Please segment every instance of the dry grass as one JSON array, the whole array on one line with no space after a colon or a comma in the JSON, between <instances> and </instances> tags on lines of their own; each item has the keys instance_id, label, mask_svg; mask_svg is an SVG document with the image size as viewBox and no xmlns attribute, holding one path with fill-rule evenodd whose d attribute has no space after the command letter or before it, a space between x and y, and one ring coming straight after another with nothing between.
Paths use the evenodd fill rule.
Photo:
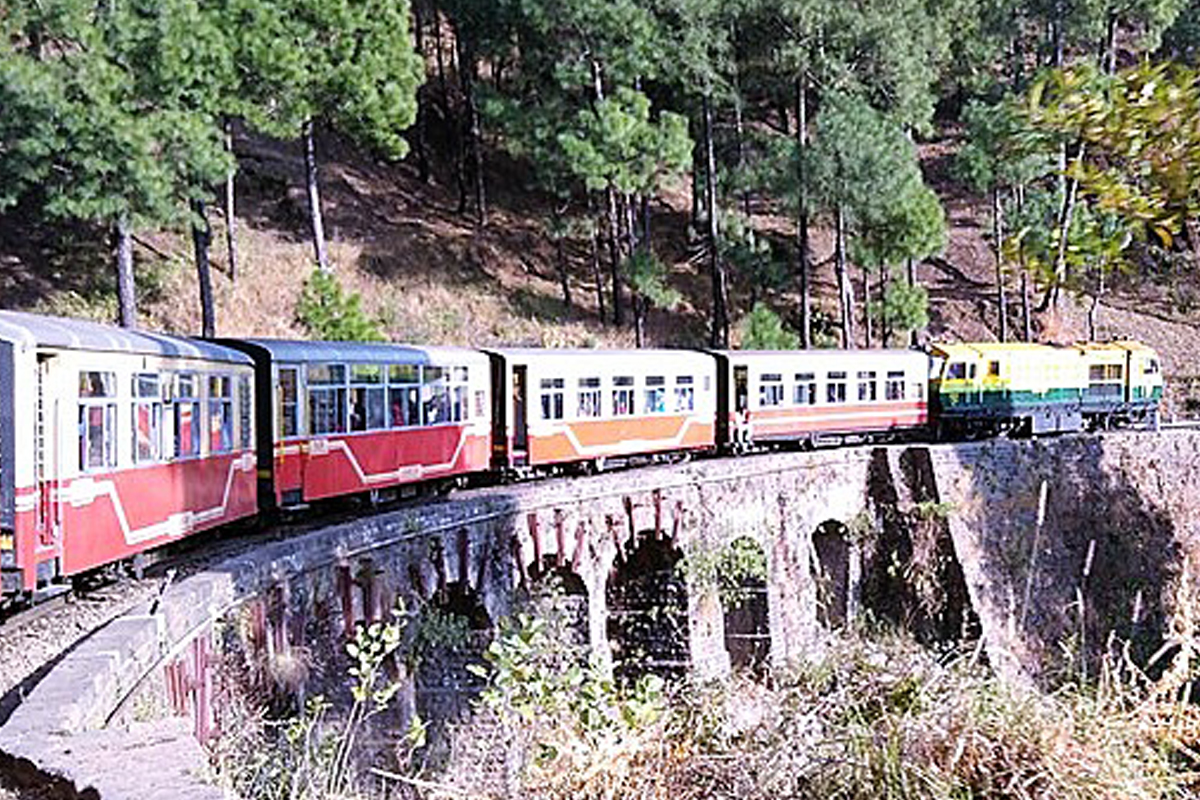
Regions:
<instances>
[{"instance_id":1,"label":"dry grass","mask_svg":"<svg viewBox=\"0 0 1200 800\"><path fill-rule=\"evenodd\" d=\"M566 747L558 740L552 769L528 759L515 785L501 794L493 783L473 780L481 772L462 762L450 765L453 788L424 796L522 797L543 800L634 798L684 800L799 798L1012 798L1016 800L1186 797L1199 786L1187 749L1200 741L1200 709L1164 698L1127 667L1110 669L1097 687L1068 688L1046 695L1005 686L969 656L941 662L906 639L845 637L829 649L824 659L800 671L773 675L769 686L741 678L725 684L680 687L668 716L634 734ZM459 729L459 738L483 737L495 751L498 738L491 726ZM524 730L511 730L504 739L522 742Z\"/></svg>"}]
</instances>

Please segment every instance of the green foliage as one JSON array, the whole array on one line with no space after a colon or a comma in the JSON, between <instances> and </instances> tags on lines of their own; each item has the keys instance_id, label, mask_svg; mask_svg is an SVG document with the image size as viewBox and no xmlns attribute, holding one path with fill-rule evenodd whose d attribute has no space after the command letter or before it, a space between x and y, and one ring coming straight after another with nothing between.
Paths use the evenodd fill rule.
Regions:
<instances>
[{"instance_id":1,"label":"green foliage","mask_svg":"<svg viewBox=\"0 0 1200 800\"><path fill-rule=\"evenodd\" d=\"M754 229L744 214L735 210L725 211L721 218L719 247L722 259L750 283L755 294L764 291L778 291L786 285L790 277L788 265L775 257L769 241Z\"/></svg>"},{"instance_id":2,"label":"green foliage","mask_svg":"<svg viewBox=\"0 0 1200 800\"><path fill-rule=\"evenodd\" d=\"M682 298L679 292L666 283L666 265L645 248L639 248L625 262L625 277L632 291L655 307L669 309L678 305Z\"/></svg>"},{"instance_id":3,"label":"green foliage","mask_svg":"<svg viewBox=\"0 0 1200 800\"><path fill-rule=\"evenodd\" d=\"M306 282L297 304L296 318L314 338L330 341L385 341L378 322L370 318L361 308L361 297L356 293L346 294L335 275L316 269Z\"/></svg>"},{"instance_id":4,"label":"green foliage","mask_svg":"<svg viewBox=\"0 0 1200 800\"><path fill-rule=\"evenodd\" d=\"M470 665L469 670L488 681L480 701L506 720L536 723L540 761L546 763L558 757L565 738L576 738L595 745L610 736L634 735L659 719L664 708L663 680L649 673L628 687L620 686L596 663L581 664L580 654L567 647L559 636L552 636L546 620L523 613L502 622L500 631L483 655L488 666Z\"/></svg>"},{"instance_id":5,"label":"green foliage","mask_svg":"<svg viewBox=\"0 0 1200 800\"><path fill-rule=\"evenodd\" d=\"M799 345L799 336L785 327L780 317L765 303L759 301L739 323L740 336L742 349L755 350L787 350L796 349Z\"/></svg>"},{"instance_id":6,"label":"green foliage","mask_svg":"<svg viewBox=\"0 0 1200 800\"><path fill-rule=\"evenodd\" d=\"M944 250L947 235L945 213L936 194L913 175L913 179L903 184L891 202L873 204L862 210L860 223L851 244L851 251L855 260L864 265L880 267L901 264L907 259L919 260Z\"/></svg>"},{"instance_id":7,"label":"green foliage","mask_svg":"<svg viewBox=\"0 0 1200 800\"><path fill-rule=\"evenodd\" d=\"M750 537L740 537L719 548L694 547L677 563L676 568L690 587L700 590L712 589L717 591L723 606L727 609L738 608L751 595L753 584L766 584L768 567L766 556L761 546Z\"/></svg>"},{"instance_id":8,"label":"green foliage","mask_svg":"<svg viewBox=\"0 0 1200 800\"><path fill-rule=\"evenodd\" d=\"M600 190L610 186L625 194L652 192L663 176L680 171L691 161L692 141L688 134L686 117L664 110L656 123L650 119L650 101L643 93L622 87L614 95L596 104L594 109L581 109L576 115L574 127L559 134L558 140L571 171L591 190Z\"/></svg>"},{"instance_id":9,"label":"green foliage","mask_svg":"<svg viewBox=\"0 0 1200 800\"><path fill-rule=\"evenodd\" d=\"M911 286L904 282L893 279L887 283L882 301L872 301L868 309L870 314L881 321L884 330L895 333L903 333L924 328L928 323L928 294L925 288L919 285Z\"/></svg>"}]
</instances>

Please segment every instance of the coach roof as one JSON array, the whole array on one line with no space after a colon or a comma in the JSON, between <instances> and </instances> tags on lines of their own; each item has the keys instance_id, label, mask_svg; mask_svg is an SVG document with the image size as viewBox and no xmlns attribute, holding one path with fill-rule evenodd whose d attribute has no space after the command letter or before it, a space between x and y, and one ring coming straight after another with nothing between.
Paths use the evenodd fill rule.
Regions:
<instances>
[{"instance_id":1,"label":"coach roof","mask_svg":"<svg viewBox=\"0 0 1200 800\"><path fill-rule=\"evenodd\" d=\"M232 349L202 340L116 327L87 321L0 310L0 339L26 347L58 348L71 350L138 354L250 364L251 360L243 354Z\"/></svg>"},{"instance_id":2,"label":"coach roof","mask_svg":"<svg viewBox=\"0 0 1200 800\"><path fill-rule=\"evenodd\" d=\"M266 351L274 361L300 363L305 362L444 364L456 361L481 360L487 357L480 351L468 348L448 347L429 347L379 342L346 342L269 339L227 339L222 341L233 347L243 344Z\"/></svg>"}]
</instances>

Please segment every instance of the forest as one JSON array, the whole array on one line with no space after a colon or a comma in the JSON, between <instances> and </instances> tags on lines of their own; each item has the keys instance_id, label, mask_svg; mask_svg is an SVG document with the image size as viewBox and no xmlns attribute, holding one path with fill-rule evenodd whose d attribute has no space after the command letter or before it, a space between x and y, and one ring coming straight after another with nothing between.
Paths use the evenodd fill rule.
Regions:
<instances>
[{"instance_id":1,"label":"forest","mask_svg":"<svg viewBox=\"0 0 1200 800\"><path fill-rule=\"evenodd\" d=\"M234 133L299 144L314 274L306 294L330 336L378 336L372 325L338 323L360 311L340 293L323 223L320 132L352 143L381 163L402 161L422 183L447 175L461 217L480 230L490 226L497 161L519 165L520 190L536 202L541 231L553 249L564 308L586 304L603 324L631 329L641 345L648 311L680 304L655 211L671 187L688 187L690 261L705 284L701 314L710 346L730 345L732 287L741 287L751 331L743 342L761 347L898 344L926 323L928 299L913 266L945 247L948 217L917 156L922 143L952 134L951 177L988 201L996 337L1037 339L1038 316L1067 296L1089 298L1094 308L1111 286L1189 270L1198 253L1200 90L1193 66L1200 34L1200 7L1181 0L871 0L850 4L821 0L311 0L11 0L0 14L0 215L25 225L88 231L108 254L86 268L112 273L121 325L138 324L134 253L139 232L171 229L191 239L204 335L215 332L210 251L217 247L228 278L238 278L238 156ZM832 236L837 315L814 304L812 234L819 227ZM785 235L756 228L755 214L766 207L790 220ZM567 243L584 243L584 259L569 257Z\"/></svg>"}]
</instances>

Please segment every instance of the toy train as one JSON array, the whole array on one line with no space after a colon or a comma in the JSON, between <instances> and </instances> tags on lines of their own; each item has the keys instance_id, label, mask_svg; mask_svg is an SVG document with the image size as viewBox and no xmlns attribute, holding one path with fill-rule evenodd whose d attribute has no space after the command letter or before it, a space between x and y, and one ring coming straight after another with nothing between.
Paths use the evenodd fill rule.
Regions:
<instances>
[{"instance_id":1,"label":"toy train","mask_svg":"<svg viewBox=\"0 0 1200 800\"><path fill-rule=\"evenodd\" d=\"M0 600L28 599L56 592L72 577L189 535L256 515L345 495L398 493L472 479L499 479L539 472L594 470L615 462L789 444L811 445L903 437L956 438L1003 434L1025 435L1155 424L1163 386L1157 355L1144 345L1126 341L1095 345L939 344L929 349L761 352L646 349L633 351L441 348L385 344L236 339L207 341L125 330L84 322L0 310Z\"/></svg>"}]
</instances>

